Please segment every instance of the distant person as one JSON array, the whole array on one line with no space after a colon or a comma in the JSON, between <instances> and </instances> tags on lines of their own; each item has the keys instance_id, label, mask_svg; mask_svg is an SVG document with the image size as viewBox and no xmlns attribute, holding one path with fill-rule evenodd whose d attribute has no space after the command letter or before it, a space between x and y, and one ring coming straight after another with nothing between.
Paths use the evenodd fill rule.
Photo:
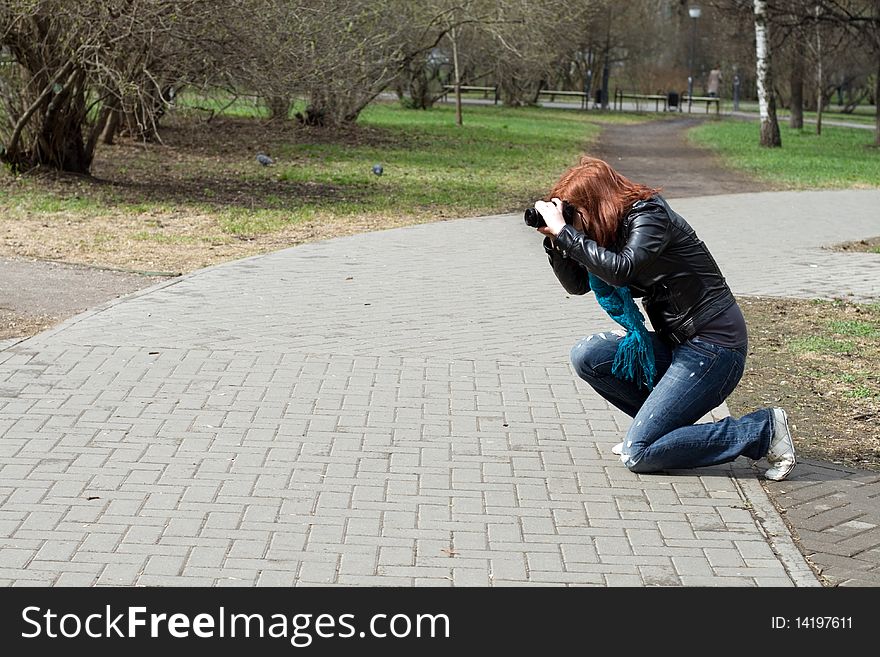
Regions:
<instances>
[{"instance_id":1,"label":"distant person","mask_svg":"<svg viewBox=\"0 0 880 657\"><path fill-rule=\"evenodd\" d=\"M707 93L708 96L713 98L718 97L719 93L720 85L723 80L721 70L717 68L713 68L708 74Z\"/></svg>"},{"instance_id":2,"label":"distant person","mask_svg":"<svg viewBox=\"0 0 880 657\"><path fill-rule=\"evenodd\" d=\"M737 385L744 371L748 343L745 319L712 255L685 219L671 209L658 190L632 182L601 160L585 156L562 175L545 199L533 204L543 221L532 224L545 236L544 247L555 275L568 294L583 295L592 290L601 307L627 331L607 331L583 338L571 349L571 361L577 375L607 401L634 419L622 442L611 449L631 472L642 473L723 464L743 455L754 460L766 457L771 466L764 477L778 481L787 478L797 461L785 410L778 408L763 408L737 419L732 417L709 423L696 422L724 401ZM640 297L653 329L649 332L632 297Z\"/></svg>"}]
</instances>

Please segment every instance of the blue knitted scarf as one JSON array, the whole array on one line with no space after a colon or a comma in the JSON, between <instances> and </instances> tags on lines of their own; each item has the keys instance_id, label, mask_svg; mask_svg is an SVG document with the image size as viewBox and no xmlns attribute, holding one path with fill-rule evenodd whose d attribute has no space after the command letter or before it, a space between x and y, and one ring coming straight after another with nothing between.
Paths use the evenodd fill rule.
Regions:
<instances>
[{"instance_id":1,"label":"blue knitted scarf","mask_svg":"<svg viewBox=\"0 0 880 657\"><path fill-rule=\"evenodd\" d=\"M589 282L598 302L611 318L626 329L626 335L620 342L612 366L612 374L620 379L632 381L640 388L645 387L649 390L653 389L656 376L656 368L651 338L644 324L645 319L634 302L628 287L615 287L608 284L590 272Z\"/></svg>"}]
</instances>

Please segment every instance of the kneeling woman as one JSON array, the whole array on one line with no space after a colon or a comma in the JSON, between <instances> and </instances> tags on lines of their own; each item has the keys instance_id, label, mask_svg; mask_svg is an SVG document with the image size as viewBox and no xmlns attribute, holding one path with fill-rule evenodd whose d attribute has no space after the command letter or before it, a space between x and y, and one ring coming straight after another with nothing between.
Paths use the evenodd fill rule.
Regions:
<instances>
[{"instance_id":1,"label":"kneeling woman","mask_svg":"<svg viewBox=\"0 0 880 657\"><path fill-rule=\"evenodd\" d=\"M601 160L584 156L557 181L547 198L533 205L547 224L536 229L545 236L544 247L555 274L567 292L580 296L592 290L605 310L627 330L585 337L572 348L571 357L576 373L608 401L634 419L622 443L613 448L630 471L644 473L727 463L743 455L755 460L766 457L771 466L764 476L777 481L787 477L797 462L785 411L780 408L761 409L737 419L728 417L714 423L694 423L723 402L735 388L743 373L747 351L747 327L740 309L712 255L687 222L671 208L657 190L630 181ZM641 297L653 331L648 331L633 297Z\"/></svg>"}]
</instances>

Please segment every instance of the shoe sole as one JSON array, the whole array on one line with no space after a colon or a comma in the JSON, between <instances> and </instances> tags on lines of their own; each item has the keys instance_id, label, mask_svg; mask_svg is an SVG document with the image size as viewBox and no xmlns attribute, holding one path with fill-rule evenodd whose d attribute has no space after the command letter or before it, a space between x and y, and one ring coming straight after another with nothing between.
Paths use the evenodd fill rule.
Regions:
<instances>
[{"instance_id":1,"label":"shoe sole","mask_svg":"<svg viewBox=\"0 0 880 657\"><path fill-rule=\"evenodd\" d=\"M796 458L794 459L789 467L784 470L778 470L778 472L770 475L770 471L776 468L770 468L765 474L765 478L774 481L781 481L787 478L788 476L793 470L797 464Z\"/></svg>"}]
</instances>

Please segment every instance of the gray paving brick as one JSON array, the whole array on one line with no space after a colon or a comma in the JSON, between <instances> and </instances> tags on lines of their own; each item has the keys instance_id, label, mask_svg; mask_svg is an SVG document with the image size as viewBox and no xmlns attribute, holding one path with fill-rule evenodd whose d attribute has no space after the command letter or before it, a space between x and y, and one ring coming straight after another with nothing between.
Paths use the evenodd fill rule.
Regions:
<instances>
[{"instance_id":1,"label":"gray paving brick","mask_svg":"<svg viewBox=\"0 0 880 657\"><path fill-rule=\"evenodd\" d=\"M166 575L175 577L181 574L187 561L185 557L167 556L161 556L156 555L149 557L143 570L143 575L152 575L161 576Z\"/></svg>"},{"instance_id":2,"label":"gray paving brick","mask_svg":"<svg viewBox=\"0 0 880 657\"><path fill-rule=\"evenodd\" d=\"M121 533L93 533L87 536L79 548L79 552L113 552L122 540Z\"/></svg>"},{"instance_id":3,"label":"gray paving brick","mask_svg":"<svg viewBox=\"0 0 880 657\"><path fill-rule=\"evenodd\" d=\"M535 571L542 571L547 572L560 573L564 571L562 557L559 553L526 553L527 566L531 577L533 576Z\"/></svg>"},{"instance_id":4,"label":"gray paving brick","mask_svg":"<svg viewBox=\"0 0 880 657\"><path fill-rule=\"evenodd\" d=\"M194 587L196 582L206 580L210 580L213 582L212 586L251 586L255 585L260 573L255 570L244 569L228 567L219 568L207 567L197 567L187 565L184 570L182 576L182 581L191 582Z\"/></svg>"},{"instance_id":5,"label":"gray paving brick","mask_svg":"<svg viewBox=\"0 0 880 657\"><path fill-rule=\"evenodd\" d=\"M645 565L639 567L639 571L645 586L679 586L682 584L681 580L673 567L664 565Z\"/></svg>"},{"instance_id":6,"label":"gray paving brick","mask_svg":"<svg viewBox=\"0 0 880 657\"><path fill-rule=\"evenodd\" d=\"M296 583L296 575L295 570L291 571L281 570L262 570L259 574L255 585L263 587L293 587Z\"/></svg>"},{"instance_id":7,"label":"gray paving brick","mask_svg":"<svg viewBox=\"0 0 880 657\"><path fill-rule=\"evenodd\" d=\"M621 556L632 555L632 547L627 539L607 536L598 536L594 541L597 552L602 560L614 556Z\"/></svg>"},{"instance_id":8,"label":"gray paving brick","mask_svg":"<svg viewBox=\"0 0 880 657\"><path fill-rule=\"evenodd\" d=\"M556 533L556 527L552 518L546 517L522 517L522 533L527 537L527 540L531 540L530 535L536 535L542 536L547 535L552 535Z\"/></svg>"},{"instance_id":9,"label":"gray paving brick","mask_svg":"<svg viewBox=\"0 0 880 657\"><path fill-rule=\"evenodd\" d=\"M713 576L714 572L708 560L702 556L673 556L671 560L676 572L682 577L709 577Z\"/></svg>"},{"instance_id":10,"label":"gray paving brick","mask_svg":"<svg viewBox=\"0 0 880 657\"><path fill-rule=\"evenodd\" d=\"M143 559L137 563L124 564L116 563L109 563L106 565L96 581L96 586L134 586L137 582L143 567Z\"/></svg>"},{"instance_id":11,"label":"gray paving brick","mask_svg":"<svg viewBox=\"0 0 880 657\"><path fill-rule=\"evenodd\" d=\"M187 568L202 568L219 567L224 561L228 552L228 547L205 547L197 546L193 548L187 561Z\"/></svg>"},{"instance_id":12,"label":"gray paving brick","mask_svg":"<svg viewBox=\"0 0 880 657\"><path fill-rule=\"evenodd\" d=\"M728 549L722 548L708 548L704 550L706 557L713 568L727 567L740 568L745 566L739 551L732 547Z\"/></svg>"},{"instance_id":13,"label":"gray paving brick","mask_svg":"<svg viewBox=\"0 0 880 657\"><path fill-rule=\"evenodd\" d=\"M353 546L347 546L346 551L342 553L339 566L339 576L357 575L364 576L370 576L377 574L378 562L378 550L374 548L364 547L358 551L353 551Z\"/></svg>"},{"instance_id":14,"label":"gray paving brick","mask_svg":"<svg viewBox=\"0 0 880 657\"><path fill-rule=\"evenodd\" d=\"M76 551L79 544L79 541L48 540L44 543L33 558L40 561L68 561Z\"/></svg>"},{"instance_id":15,"label":"gray paving brick","mask_svg":"<svg viewBox=\"0 0 880 657\"><path fill-rule=\"evenodd\" d=\"M496 584L499 580L504 580L524 582L527 578L525 555L521 555L517 558L512 554L506 558L496 558L491 560L490 565L490 575Z\"/></svg>"},{"instance_id":16,"label":"gray paving brick","mask_svg":"<svg viewBox=\"0 0 880 657\"><path fill-rule=\"evenodd\" d=\"M664 541L662 535L658 529L628 529L624 531L631 546L664 546Z\"/></svg>"},{"instance_id":17,"label":"gray paving brick","mask_svg":"<svg viewBox=\"0 0 880 657\"><path fill-rule=\"evenodd\" d=\"M644 583L640 575L632 574L610 573L605 575L604 576L606 586L613 587L634 587L643 586Z\"/></svg>"},{"instance_id":18,"label":"gray paving brick","mask_svg":"<svg viewBox=\"0 0 880 657\"><path fill-rule=\"evenodd\" d=\"M97 578L97 574L93 574L81 572L73 572L68 571L61 572L55 580L53 584L60 587L87 587L95 585Z\"/></svg>"},{"instance_id":19,"label":"gray paving brick","mask_svg":"<svg viewBox=\"0 0 880 657\"><path fill-rule=\"evenodd\" d=\"M331 584L336 582L338 565L336 560L323 562L305 562L301 565L297 580L297 583Z\"/></svg>"},{"instance_id":20,"label":"gray paving brick","mask_svg":"<svg viewBox=\"0 0 880 657\"><path fill-rule=\"evenodd\" d=\"M16 569L25 568L29 561L34 557L36 550L30 549L21 549L13 547L0 547L0 568L9 569Z\"/></svg>"}]
</instances>

